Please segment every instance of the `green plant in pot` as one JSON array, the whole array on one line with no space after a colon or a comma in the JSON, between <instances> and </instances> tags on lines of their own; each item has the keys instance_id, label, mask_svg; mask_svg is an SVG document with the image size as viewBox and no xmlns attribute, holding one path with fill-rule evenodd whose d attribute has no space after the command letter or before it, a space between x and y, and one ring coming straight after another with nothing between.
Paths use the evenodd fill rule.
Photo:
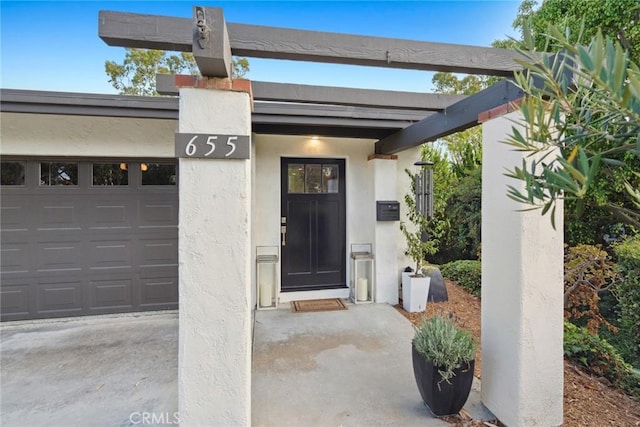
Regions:
<instances>
[{"instance_id":1,"label":"green plant in pot","mask_svg":"<svg viewBox=\"0 0 640 427\"><path fill-rule=\"evenodd\" d=\"M416 267L412 275L403 275L402 287L403 307L407 312L421 312L425 311L429 290L430 278L423 272L422 267L426 262L427 256L432 255L437 251L437 242L429 232L429 219L419 210L414 197L415 191L415 182L413 176L409 170L405 170L412 183L412 194L406 194L404 199L407 207L407 215L410 225L404 222L400 222L400 229L404 236L407 244L404 254L412 259Z\"/></svg>"},{"instance_id":2,"label":"green plant in pot","mask_svg":"<svg viewBox=\"0 0 640 427\"><path fill-rule=\"evenodd\" d=\"M429 319L423 318L418 326L414 327L415 333L412 343L412 353L414 376L419 390L423 400L434 415L439 416L453 415L459 413L468 398L473 380L473 376L475 364L475 343L470 333L459 327L451 315L446 316L439 314Z\"/></svg>"}]
</instances>

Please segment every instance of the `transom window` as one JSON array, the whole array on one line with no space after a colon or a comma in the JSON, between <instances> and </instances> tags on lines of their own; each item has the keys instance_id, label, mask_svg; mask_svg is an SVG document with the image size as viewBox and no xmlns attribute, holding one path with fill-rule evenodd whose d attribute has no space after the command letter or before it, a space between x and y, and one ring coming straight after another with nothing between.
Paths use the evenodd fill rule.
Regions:
<instances>
[{"instance_id":1,"label":"transom window","mask_svg":"<svg viewBox=\"0 0 640 427\"><path fill-rule=\"evenodd\" d=\"M339 183L339 166L336 164L288 164L288 193L338 193Z\"/></svg>"}]
</instances>

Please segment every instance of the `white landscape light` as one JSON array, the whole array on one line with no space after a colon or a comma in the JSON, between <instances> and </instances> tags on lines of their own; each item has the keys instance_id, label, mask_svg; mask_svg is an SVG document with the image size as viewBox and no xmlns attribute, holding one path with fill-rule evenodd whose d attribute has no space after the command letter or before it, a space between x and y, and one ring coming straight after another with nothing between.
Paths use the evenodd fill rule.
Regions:
<instances>
[{"instance_id":1,"label":"white landscape light","mask_svg":"<svg viewBox=\"0 0 640 427\"><path fill-rule=\"evenodd\" d=\"M351 244L351 264L350 299L355 303L369 303L374 302L375 298L374 263L374 257L372 251L372 244L368 243L364 244Z\"/></svg>"},{"instance_id":2,"label":"white landscape light","mask_svg":"<svg viewBox=\"0 0 640 427\"><path fill-rule=\"evenodd\" d=\"M256 291L257 309L260 310L277 308L277 303L279 294L278 290L277 271L277 265L279 257L279 250L278 246L256 246Z\"/></svg>"}]
</instances>

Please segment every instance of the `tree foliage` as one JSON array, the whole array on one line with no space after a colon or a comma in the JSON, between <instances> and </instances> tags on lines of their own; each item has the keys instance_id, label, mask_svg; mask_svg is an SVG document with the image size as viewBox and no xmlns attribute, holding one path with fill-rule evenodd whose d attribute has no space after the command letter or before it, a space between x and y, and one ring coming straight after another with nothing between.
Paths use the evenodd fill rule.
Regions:
<instances>
[{"instance_id":1,"label":"tree foliage","mask_svg":"<svg viewBox=\"0 0 640 427\"><path fill-rule=\"evenodd\" d=\"M614 252L618 259L617 266L622 277L620 285L616 287L614 291L619 303L619 315L618 324L623 336L627 337L627 342L621 345L624 358L640 369L640 235L636 235L625 239L613 246Z\"/></svg>"},{"instance_id":2,"label":"tree foliage","mask_svg":"<svg viewBox=\"0 0 640 427\"><path fill-rule=\"evenodd\" d=\"M439 144L424 144L421 149L422 153L422 159L433 162L434 198L434 215L428 225L427 233L439 236L437 252L432 255L432 261L439 264L458 259L475 259L480 245L481 211L481 169L478 163L463 170L461 164L450 158L451 153L445 145Z\"/></svg>"},{"instance_id":3,"label":"tree foliage","mask_svg":"<svg viewBox=\"0 0 640 427\"><path fill-rule=\"evenodd\" d=\"M482 194L482 171L480 167L476 167L465 176L459 178L454 187L450 191L446 206L446 216L450 224L448 232L442 238L440 248L445 259L463 259L470 260L477 259L481 245L481 216Z\"/></svg>"},{"instance_id":4,"label":"tree foliage","mask_svg":"<svg viewBox=\"0 0 640 427\"><path fill-rule=\"evenodd\" d=\"M575 44L581 39L589 39L593 37L600 31L605 35L618 40L636 63L640 63L640 2L636 0L544 0L538 8L535 0L524 0L520 6L512 27L520 30L524 34L525 28L530 22L533 32L533 42L538 51L554 51L554 46L550 44L545 36L550 25L562 28L566 28L571 32L568 40L571 44Z\"/></svg>"},{"instance_id":5,"label":"tree foliage","mask_svg":"<svg viewBox=\"0 0 640 427\"><path fill-rule=\"evenodd\" d=\"M182 52L177 54L171 54L165 51L146 49L127 48L123 62L105 61L105 72L109 78L109 82L120 94L144 96L156 96L156 74L176 74L185 73L193 75L198 75L198 67L191 53ZM247 58L233 58L233 72L235 77L243 77L249 70L249 64Z\"/></svg>"},{"instance_id":6,"label":"tree foliage","mask_svg":"<svg viewBox=\"0 0 640 427\"><path fill-rule=\"evenodd\" d=\"M640 229L640 124L640 71L619 43L598 33L588 45L574 44L555 27L551 27L549 42L567 53L555 56L543 54L541 59L534 53L535 47L533 37L525 37L525 49L520 52L527 58L523 63L527 71L515 73L516 83L525 94L521 105L523 132L514 126L507 142L517 150L527 153L529 157L507 174L523 182L524 188L513 186L509 188L509 198L542 209L543 214L550 212L553 223L556 202L560 199L568 200L572 214L579 217L588 209L598 209L623 223ZM539 80L540 84L534 84L534 78Z\"/></svg>"},{"instance_id":7,"label":"tree foliage","mask_svg":"<svg viewBox=\"0 0 640 427\"><path fill-rule=\"evenodd\" d=\"M481 175L482 153L482 126L477 126L442 138L437 143L437 148L431 145L423 145L423 158L430 160L437 158L436 165L442 162L441 169L449 171L444 186L438 186L438 180L443 179L442 174L434 174L436 196L442 200L442 212L437 212L442 222L442 232L438 249L433 259L440 264L458 259L476 259L480 243L481 213ZM448 73L439 72L434 75L432 82L436 92L445 94L470 95L477 93L496 81L495 77L472 75L461 77ZM439 159L432 154L437 149L440 153Z\"/></svg>"},{"instance_id":8,"label":"tree foliage","mask_svg":"<svg viewBox=\"0 0 640 427\"><path fill-rule=\"evenodd\" d=\"M442 138L438 141L445 145L447 154L449 156L454 172L458 178L466 175L481 165L482 161L482 134L480 125ZM469 75L461 78L451 73L437 72L432 79L432 83L436 92L451 95L471 95L476 93L489 86L493 79L487 76Z\"/></svg>"}]
</instances>

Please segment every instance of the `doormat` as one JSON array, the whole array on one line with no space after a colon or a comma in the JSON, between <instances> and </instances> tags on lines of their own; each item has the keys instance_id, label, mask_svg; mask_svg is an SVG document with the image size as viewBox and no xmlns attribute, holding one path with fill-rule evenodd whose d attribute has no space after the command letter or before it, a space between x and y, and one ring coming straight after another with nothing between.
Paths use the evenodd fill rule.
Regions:
<instances>
[{"instance_id":1,"label":"doormat","mask_svg":"<svg viewBox=\"0 0 640 427\"><path fill-rule=\"evenodd\" d=\"M348 309L344 302L338 298L333 299L322 299L299 301L293 301L291 304L294 312L318 312L323 311L346 310Z\"/></svg>"}]
</instances>

